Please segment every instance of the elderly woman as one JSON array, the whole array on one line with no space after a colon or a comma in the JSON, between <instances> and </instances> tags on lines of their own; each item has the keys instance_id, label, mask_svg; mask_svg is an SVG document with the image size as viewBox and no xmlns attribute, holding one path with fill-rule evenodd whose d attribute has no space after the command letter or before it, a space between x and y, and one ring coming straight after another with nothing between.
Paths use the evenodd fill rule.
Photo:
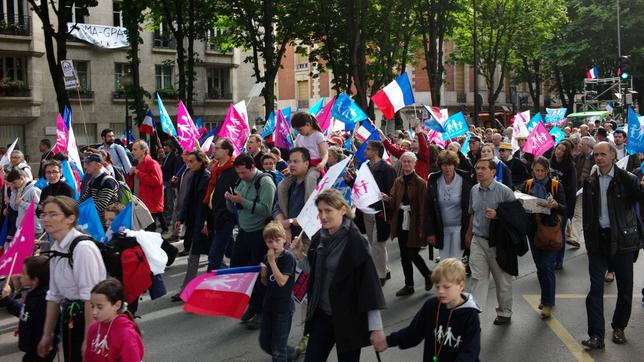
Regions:
<instances>
[{"instance_id":1,"label":"elderly woman","mask_svg":"<svg viewBox=\"0 0 644 362\"><path fill-rule=\"evenodd\" d=\"M382 192L383 200L389 204L393 211L391 232L391 239L398 237L401 259L405 281L405 286L397 292L395 296L405 296L414 293L414 283L412 262L416 266L425 280L425 289L430 290L432 286L431 277L431 272L419 254L420 248L427 245L422 231L423 217L423 201L425 197L426 185L424 180L416 174L415 169L417 159L415 154L411 152L405 152L400 157L402 169L402 175L395 180L389 196Z\"/></svg>"},{"instance_id":2,"label":"elderly woman","mask_svg":"<svg viewBox=\"0 0 644 362\"><path fill-rule=\"evenodd\" d=\"M438 248L441 260L447 258L461 258L465 248L464 239L467 227L461 227L468 224L469 220L468 209L471 189L475 184L470 177L468 172L458 169L459 163L458 155L454 152L449 150L444 150L439 153L437 161L441 171L430 174L425 201L424 229L428 244Z\"/></svg>"},{"instance_id":3,"label":"elderly woman","mask_svg":"<svg viewBox=\"0 0 644 362\"><path fill-rule=\"evenodd\" d=\"M540 205L549 209L551 214L530 214L527 232L534 261L536 265L538 279L541 289L541 297L540 306L542 319L550 318L552 309L555 304L555 291L556 287L555 270L557 251L542 250L535 246L534 237L537 230L537 217L546 225L557 225L557 220L563 224L566 219L565 194L563 185L556 180L550 178L551 164L545 157L539 157L532 164L533 178L526 181L520 188L523 192L544 200ZM563 233L563 229L559 228L559 232Z\"/></svg>"},{"instance_id":4,"label":"elderly woman","mask_svg":"<svg viewBox=\"0 0 644 362\"><path fill-rule=\"evenodd\" d=\"M301 238L296 238L293 242L293 252L298 259L304 261L305 267L309 267L308 292L309 300L304 334L309 334L305 362L326 361L335 344L339 361L359 361L362 347L372 344L378 352L387 347L383 331L380 310L385 308L385 303L377 273L369 252L369 244L352 221L351 210L342 194L334 189L328 189L319 194L316 201L322 228L312 239L308 257L303 254Z\"/></svg>"},{"instance_id":5,"label":"elderly woman","mask_svg":"<svg viewBox=\"0 0 644 362\"><path fill-rule=\"evenodd\" d=\"M79 213L78 205L74 199L66 196L50 196L44 203L43 211L41 215L45 230L52 239L52 255L50 259L50 274L49 289L46 296L47 304L46 316L42 337L38 346L38 353L40 357L45 357L55 348L54 331L58 323L61 310L63 314L61 319L63 341L62 345L66 361L82 361L81 346L92 341L84 341L87 328L94 321L90 299L91 291L94 286L106 278L106 270L99 249L89 236L83 234L75 228ZM75 245L70 259L70 248Z\"/></svg>"},{"instance_id":6,"label":"elderly woman","mask_svg":"<svg viewBox=\"0 0 644 362\"><path fill-rule=\"evenodd\" d=\"M13 150L10 155L10 164L4 173L7 173L13 169L18 169L24 172L25 175L28 180L32 180L33 178L32 171L25 159L24 153L19 150Z\"/></svg>"}]
</instances>

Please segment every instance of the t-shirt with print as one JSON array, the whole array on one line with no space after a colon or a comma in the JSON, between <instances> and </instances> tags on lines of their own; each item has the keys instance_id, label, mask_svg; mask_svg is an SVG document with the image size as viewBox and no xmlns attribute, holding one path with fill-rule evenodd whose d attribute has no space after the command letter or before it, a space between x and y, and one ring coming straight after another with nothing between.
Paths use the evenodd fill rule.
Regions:
<instances>
[{"instance_id":1,"label":"t-shirt with print","mask_svg":"<svg viewBox=\"0 0 644 362\"><path fill-rule=\"evenodd\" d=\"M307 136L300 134L299 133L295 140L295 145L298 147L303 147L309 150L311 160L321 160L322 158L319 149L319 144L325 142L324 135L318 131L314 131L313 133Z\"/></svg>"},{"instance_id":2,"label":"t-shirt with print","mask_svg":"<svg viewBox=\"0 0 644 362\"><path fill-rule=\"evenodd\" d=\"M294 303L292 297L294 282L296 259L290 251L284 250L276 259L275 263L282 274L289 276L287 283L282 288L278 285L274 278L272 270L268 262L267 257L264 257L263 263L267 266L267 289L265 297L263 310L269 312L286 312L294 310Z\"/></svg>"}]
</instances>

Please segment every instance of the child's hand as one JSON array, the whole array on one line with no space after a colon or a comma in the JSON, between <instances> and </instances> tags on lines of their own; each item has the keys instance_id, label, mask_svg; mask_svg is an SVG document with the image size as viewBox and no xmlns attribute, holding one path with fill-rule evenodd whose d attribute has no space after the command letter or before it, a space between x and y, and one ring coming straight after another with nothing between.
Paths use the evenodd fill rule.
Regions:
<instances>
[{"instance_id":1,"label":"child's hand","mask_svg":"<svg viewBox=\"0 0 644 362\"><path fill-rule=\"evenodd\" d=\"M291 249L292 252L296 254L296 256L301 256L303 252L303 245L301 237L300 238L299 236L292 240L290 249Z\"/></svg>"},{"instance_id":2,"label":"child's hand","mask_svg":"<svg viewBox=\"0 0 644 362\"><path fill-rule=\"evenodd\" d=\"M267 254L267 258L270 264L271 263L275 262L275 251L272 249L268 249Z\"/></svg>"},{"instance_id":3,"label":"child's hand","mask_svg":"<svg viewBox=\"0 0 644 362\"><path fill-rule=\"evenodd\" d=\"M7 282L2 290L1 295L2 300L3 299L6 298L10 295L12 291L10 286Z\"/></svg>"}]
</instances>

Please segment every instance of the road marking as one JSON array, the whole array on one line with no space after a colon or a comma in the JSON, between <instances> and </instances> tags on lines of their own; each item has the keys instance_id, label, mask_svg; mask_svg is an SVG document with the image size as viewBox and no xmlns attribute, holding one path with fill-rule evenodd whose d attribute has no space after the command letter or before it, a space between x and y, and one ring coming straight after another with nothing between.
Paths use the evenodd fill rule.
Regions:
<instances>
[{"instance_id":1,"label":"road marking","mask_svg":"<svg viewBox=\"0 0 644 362\"><path fill-rule=\"evenodd\" d=\"M578 362L590 362L594 360L558 320L553 315L548 319L545 322L569 350ZM540 312L538 308L540 300L540 295L523 295L524 298L533 309L538 313ZM573 299L573 296L580 296L580 294L567 294L561 295L557 294L556 298L563 299ZM583 299L587 296L583 295Z\"/></svg>"}]
</instances>

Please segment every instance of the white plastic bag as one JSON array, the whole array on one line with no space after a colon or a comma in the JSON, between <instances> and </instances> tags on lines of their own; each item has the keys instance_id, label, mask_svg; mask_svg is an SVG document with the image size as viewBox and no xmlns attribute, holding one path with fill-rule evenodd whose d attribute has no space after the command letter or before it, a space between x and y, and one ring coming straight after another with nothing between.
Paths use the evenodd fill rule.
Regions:
<instances>
[{"instance_id":1,"label":"white plastic bag","mask_svg":"<svg viewBox=\"0 0 644 362\"><path fill-rule=\"evenodd\" d=\"M163 274L169 257L161 247L163 240L160 233L150 232L142 230L137 231L127 230L125 234L129 237L135 237L138 243L141 247L148 261L151 270L154 275Z\"/></svg>"}]
</instances>

